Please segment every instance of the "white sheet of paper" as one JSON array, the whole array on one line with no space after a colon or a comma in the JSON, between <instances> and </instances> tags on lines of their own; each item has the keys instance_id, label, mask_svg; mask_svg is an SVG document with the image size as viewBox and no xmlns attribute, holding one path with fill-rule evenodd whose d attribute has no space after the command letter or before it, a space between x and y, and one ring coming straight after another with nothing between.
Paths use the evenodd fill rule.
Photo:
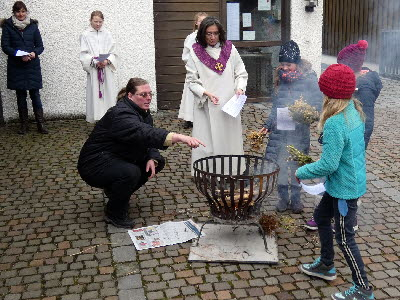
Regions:
<instances>
[{"instance_id":1,"label":"white sheet of paper","mask_svg":"<svg viewBox=\"0 0 400 300\"><path fill-rule=\"evenodd\" d=\"M242 23L243 27L251 27L252 25L252 17L251 13L242 13Z\"/></svg>"},{"instance_id":2,"label":"white sheet of paper","mask_svg":"<svg viewBox=\"0 0 400 300\"><path fill-rule=\"evenodd\" d=\"M97 60L100 62L102 62L107 59L110 55L111 54L99 54L99 56Z\"/></svg>"},{"instance_id":3,"label":"white sheet of paper","mask_svg":"<svg viewBox=\"0 0 400 300\"><path fill-rule=\"evenodd\" d=\"M15 56L24 56L29 55L29 53L24 51L18 50L17 51Z\"/></svg>"},{"instance_id":4,"label":"white sheet of paper","mask_svg":"<svg viewBox=\"0 0 400 300\"><path fill-rule=\"evenodd\" d=\"M258 0L258 10L260 11L271 10L271 0Z\"/></svg>"},{"instance_id":5,"label":"white sheet of paper","mask_svg":"<svg viewBox=\"0 0 400 300\"><path fill-rule=\"evenodd\" d=\"M236 94L222 107L222 111L236 118L239 114L244 105L245 101L246 101L247 97L246 95L242 95L238 96Z\"/></svg>"},{"instance_id":6,"label":"white sheet of paper","mask_svg":"<svg viewBox=\"0 0 400 300\"><path fill-rule=\"evenodd\" d=\"M255 40L255 31L243 31L243 40Z\"/></svg>"},{"instance_id":7,"label":"white sheet of paper","mask_svg":"<svg viewBox=\"0 0 400 300\"><path fill-rule=\"evenodd\" d=\"M324 188L324 183L321 183L323 182L313 185L307 185L301 182L300 184L303 189L303 190L312 195L318 195L326 191L325 186Z\"/></svg>"},{"instance_id":8,"label":"white sheet of paper","mask_svg":"<svg viewBox=\"0 0 400 300\"><path fill-rule=\"evenodd\" d=\"M240 3L229 3L228 1L227 6L227 39L230 40L240 40Z\"/></svg>"},{"instance_id":9,"label":"white sheet of paper","mask_svg":"<svg viewBox=\"0 0 400 300\"><path fill-rule=\"evenodd\" d=\"M286 108L277 108L277 129L280 130L295 130L295 123L289 113L289 111L288 107L284 107Z\"/></svg>"}]
</instances>

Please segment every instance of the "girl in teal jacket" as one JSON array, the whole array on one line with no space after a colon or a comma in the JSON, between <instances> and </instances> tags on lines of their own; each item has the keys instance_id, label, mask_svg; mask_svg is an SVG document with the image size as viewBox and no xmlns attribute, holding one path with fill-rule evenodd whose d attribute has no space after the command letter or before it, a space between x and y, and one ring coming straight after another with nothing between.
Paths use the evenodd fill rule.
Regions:
<instances>
[{"instance_id":1,"label":"girl in teal jacket","mask_svg":"<svg viewBox=\"0 0 400 300\"><path fill-rule=\"evenodd\" d=\"M335 64L328 67L319 80L319 86L325 96L319 126L322 131L322 153L320 159L313 163L305 165L297 170L296 175L297 179L308 179L326 177L325 187L326 191L314 212L314 218L317 223L321 247L321 256L312 263L300 265L300 270L309 275L322 278L326 280L333 280L337 277L333 261L334 257L333 234L331 227L331 218L335 219L335 236L338 246L342 251L352 272L353 286L344 292L332 294L332 299L341 300L367 300L374 299L372 289L369 285L360 252L354 238L355 233L353 227L357 211L357 201L366 191L365 142L364 144L365 117L360 102L352 98L356 85L356 78L351 68L341 64Z\"/></svg>"}]
</instances>

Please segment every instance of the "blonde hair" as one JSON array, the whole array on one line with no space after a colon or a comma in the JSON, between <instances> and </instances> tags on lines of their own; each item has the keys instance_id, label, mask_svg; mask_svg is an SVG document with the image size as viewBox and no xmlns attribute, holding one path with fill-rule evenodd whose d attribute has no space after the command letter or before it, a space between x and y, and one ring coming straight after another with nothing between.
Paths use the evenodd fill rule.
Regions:
<instances>
[{"instance_id":1,"label":"blonde hair","mask_svg":"<svg viewBox=\"0 0 400 300\"><path fill-rule=\"evenodd\" d=\"M357 99L356 98L346 99L337 99L331 98L325 95L324 94L323 107L318 125L318 130L322 131L325 123L327 119L342 112L348 105L351 100L353 101L356 109L359 113L362 120L365 121L365 115L363 111L361 102Z\"/></svg>"},{"instance_id":2,"label":"blonde hair","mask_svg":"<svg viewBox=\"0 0 400 300\"><path fill-rule=\"evenodd\" d=\"M194 22L193 31L196 31L198 29L198 25L196 24L198 19L200 19L198 18L203 16L206 17L209 15L205 12L199 12L195 14L194 17Z\"/></svg>"}]
</instances>

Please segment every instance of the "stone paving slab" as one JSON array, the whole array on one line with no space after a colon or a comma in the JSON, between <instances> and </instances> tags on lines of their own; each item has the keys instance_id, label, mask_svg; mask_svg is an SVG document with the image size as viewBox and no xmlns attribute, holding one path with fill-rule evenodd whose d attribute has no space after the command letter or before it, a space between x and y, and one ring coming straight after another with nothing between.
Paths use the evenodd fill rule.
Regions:
<instances>
[{"instance_id":1,"label":"stone paving slab","mask_svg":"<svg viewBox=\"0 0 400 300\"><path fill-rule=\"evenodd\" d=\"M186 243L142 251L135 251L125 230L117 229L103 222L104 197L102 191L89 187L80 179L76 169L76 162L81 147L92 127L83 120L59 120L48 123L51 135L41 135L33 131L25 136L16 135L17 124L10 124L0 129L0 299L63 300L103 299L107 300L150 299L267 299L275 300L294 299L329 299L331 293L348 287L352 278L339 250L334 258L339 277L330 283L301 274L297 264L310 262L319 255L319 247L315 233L306 231L301 226L311 215L318 198L304 195L305 212L297 215L286 212L282 215L293 221L296 226L281 228L277 235L280 262L276 265L219 263L188 263L190 243ZM375 128L367 153L368 191L362 198L357 237L371 283L375 288L376 299L400 299L400 193L400 156L398 115L400 111L399 82L385 79L384 88L376 104ZM163 152L167 159L166 169L131 198L131 214L137 221L137 228L167 221L192 218L200 223L208 219L209 211L205 199L198 193L189 173L190 152L188 148L178 145ZM246 104L242 116L244 132L261 128L272 103ZM177 118L177 111L160 111L155 116L155 124L173 131L190 133ZM312 132L312 156L317 159L321 148L316 140L318 134L314 128ZM278 196L274 192L262 208L265 212L272 213ZM257 152L251 151L246 143L246 152L263 154L264 148Z\"/></svg>"}]
</instances>

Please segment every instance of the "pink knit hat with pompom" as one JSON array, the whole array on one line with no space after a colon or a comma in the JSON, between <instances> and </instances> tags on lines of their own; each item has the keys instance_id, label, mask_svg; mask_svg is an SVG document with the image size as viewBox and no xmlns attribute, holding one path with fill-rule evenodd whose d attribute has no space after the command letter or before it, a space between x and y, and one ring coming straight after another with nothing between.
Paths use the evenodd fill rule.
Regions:
<instances>
[{"instance_id":1,"label":"pink knit hat with pompom","mask_svg":"<svg viewBox=\"0 0 400 300\"><path fill-rule=\"evenodd\" d=\"M368 42L365 40L361 40L356 44L351 44L341 50L338 55L337 60L338 63L347 65L348 66L355 72L357 72L361 71L362 66L364 62L366 54L366 50L368 47Z\"/></svg>"}]
</instances>

